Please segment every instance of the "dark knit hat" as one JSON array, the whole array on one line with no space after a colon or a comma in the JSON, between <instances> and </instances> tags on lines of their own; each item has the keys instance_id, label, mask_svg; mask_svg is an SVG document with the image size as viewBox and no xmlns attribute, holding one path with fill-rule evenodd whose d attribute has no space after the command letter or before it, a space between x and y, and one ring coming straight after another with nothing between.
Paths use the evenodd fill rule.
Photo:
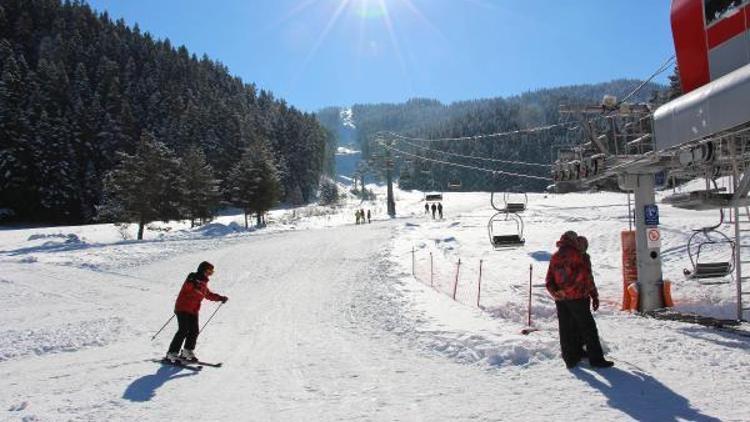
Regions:
<instances>
[{"instance_id":1,"label":"dark knit hat","mask_svg":"<svg viewBox=\"0 0 750 422\"><path fill-rule=\"evenodd\" d=\"M200 263L197 270L197 273L202 274L204 274L206 270L215 268L214 267L213 264L210 263L206 261L204 261Z\"/></svg>"},{"instance_id":2,"label":"dark knit hat","mask_svg":"<svg viewBox=\"0 0 750 422\"><path fill-rule=\"evenodd\" d=\"M559 240L556 245L559 247L565 245L569 245L577 247L578 241L577 242L578 236L576 232L571 230L566 232L562 234Z\"/></svg>"}]
</instances>

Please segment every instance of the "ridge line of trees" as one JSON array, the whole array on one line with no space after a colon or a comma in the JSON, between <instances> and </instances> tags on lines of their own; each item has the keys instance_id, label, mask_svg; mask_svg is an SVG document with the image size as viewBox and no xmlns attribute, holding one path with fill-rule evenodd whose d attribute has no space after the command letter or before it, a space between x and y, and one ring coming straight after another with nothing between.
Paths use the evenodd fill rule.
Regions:
<instances>
[{"instance_id":1,"label":"ridge line of trees","mask_svg":"<svg viewBox=\"0 0 750 422\"><path fill-rule=\"evenodd\" d=\"M229 74L226 66L205 56L198 58L183 46L173 47L169 39L158 40L137 26L128 27L123 20L113 21L106 12L98 14L82 1L38 0L3 0L0 4L0 214L10 215L15 221L76 224L111 218L118 214L97 211L114 200L113 191L105 192L106 181L113 182L108 174L119 169L141 148L141 138L161 144L176 156L182 166L203 166L197 155L199 151L214 173L204 182L211 186L209 196L219 196L224 203L231 203L233 169L248 155L256 154L270 166L278 180L278 200L300 205L314 199L321 176L333 173L333 136L319 124L314 114L302 112L270 93ZM206 209L193 208L183 215L194 220L205 219Z\"/></svg>"}]
</instances>

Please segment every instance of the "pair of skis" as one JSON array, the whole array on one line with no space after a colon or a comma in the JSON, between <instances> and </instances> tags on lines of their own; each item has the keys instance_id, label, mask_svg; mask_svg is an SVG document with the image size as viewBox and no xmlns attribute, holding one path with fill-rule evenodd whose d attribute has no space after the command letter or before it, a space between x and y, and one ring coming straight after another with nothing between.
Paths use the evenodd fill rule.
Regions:
<instances>
[{"instance_id":1,"label":"pair of skis","mask_svg":"<svg viewBox=\"0 0 750 422\"><path fill-rule=\"evenodd\" d=\"M193 361L181 359L177 359L173 361L166 358L160 359L153 359L154 362L186 369L195 371L199 371L203 369L203 367L209 367L218 368L222 367L223 363L215 363L200 361Z\"/></svg>"}]
</instances>

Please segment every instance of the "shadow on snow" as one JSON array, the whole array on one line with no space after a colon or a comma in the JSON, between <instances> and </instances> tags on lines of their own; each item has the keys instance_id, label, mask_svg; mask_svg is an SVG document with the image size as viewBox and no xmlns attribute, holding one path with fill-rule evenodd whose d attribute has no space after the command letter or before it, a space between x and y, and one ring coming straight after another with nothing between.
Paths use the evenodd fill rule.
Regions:
<instances>
[{"instance_id":1,"label":"shadow on snow","mask_svg":"<svg viewBox=\"0 0 750 422\"><path fill-rule=\"evenodd\" d=\"M123 394L123 398L135 402L144 402L149 401L154 398L156 391L167 382L174 379L196 375L199 372L191 371L176 366L164 365L159 367L155 374L143 376L134 381L128 386Z\"/></svg>"},{"instance_id":2,"label":"shadow on snow","mask_svg":"<svg viewBox=\"0 0 750 422\"><path fill-rule=\"evenodd\" d=\"M680 420L701 421L720 421L720 419L706 415L690 406L688 399L675 392L651 376L639 371L629 372L616 368L593 372L578 368L572 371L575 376L602 392L608 399L608 404L611 408L620 410L636 420L641 421L676 421Z\"/></svg>"}]
</instances>

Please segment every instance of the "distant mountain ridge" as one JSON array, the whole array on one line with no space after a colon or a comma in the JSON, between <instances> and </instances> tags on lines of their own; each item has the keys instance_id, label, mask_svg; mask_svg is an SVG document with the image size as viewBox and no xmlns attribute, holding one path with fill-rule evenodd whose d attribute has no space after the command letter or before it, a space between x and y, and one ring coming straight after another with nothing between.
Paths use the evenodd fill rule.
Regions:
<instances>
[{"instance_id":1,"label":"distant mountain ridge","mask_svg":"<svg viewBox=\"0 0 750 422\"><path fill-rule=\"evenodd\" d=\"M460 101L445 105L436 99L416 98L401 103L358 104L352 106L350 115L346 111L347 125L341 117L345 107L330 107L320 110L316 115L323 126L338 137L344 130L352 132L351 124L357 127L354 138L363 152L363 158L368 159L376 147L372 142L375 132L390 131L406 135L433 139L438 138L472 136L542 126L560 122L559 105L589 105L600 104L605 94L623 98L644 82L633 79L619 79L603 83L575 85L534 90L505 98L500 97ZM410 176L410 181L403 187L414 187L424 189L438 189L446 186L450 178L466 180L462 187L467 190L505 188L518 185L522 189L541 190L547 185L543 180L511 180L505 177L490 180L485 176L468 170L424 163L426 168L416 169L413 164L406 166L402 159L399 163L399 173ZM442 145L454 153L493 158L548 163L552 160L550 148L554 145L569 142L568 135L560 131L553 131L534 137L537 142L514 146L492 145ZM647 102L663 94L667 87L656 83L648 83L627 101L637 103ZM506 166L498 169L509 171L529 170ZM549 175L543 171L535 170L532 175L544 177Z\"/></svg>"}]
</instances>

